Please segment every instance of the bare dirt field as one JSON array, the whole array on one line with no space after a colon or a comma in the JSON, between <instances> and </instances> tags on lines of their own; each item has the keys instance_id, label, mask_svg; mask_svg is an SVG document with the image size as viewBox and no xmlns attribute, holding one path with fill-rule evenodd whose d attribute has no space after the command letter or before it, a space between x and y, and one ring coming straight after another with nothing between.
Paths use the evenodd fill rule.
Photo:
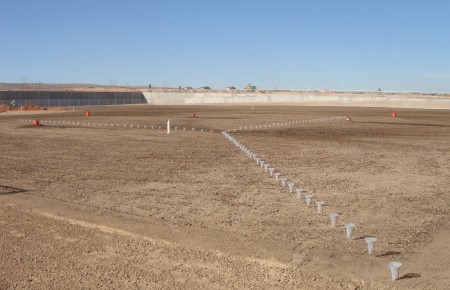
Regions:
<instances>
[{"instance_id":1,"label":"bare dirt field","mask_svg":"<svg viewBox=\"0 0 450 290\"><path fill-rule=\"evenodd\" d=\"M450 113L442 110L397 110L397 118L392 120L391 109L369 108L278 106L256 106L254 115L250 106L185 106L179 107L142 105L80 108L67 112L7 112L0 115L0 289L243 289L450 289L450 177ZM229 133L288 177L313 194L313 200L325 200L324 214L318 215L315 206L307 206L304 199L297 199L218 132L223 130L276 122L325 118L332 116L351 116L352 123L344 120L296 124ZM120 127L82 127L57 124L34 127L29 123L18 122L18 118L60 121L120 124ZM403 262L399 280L392 282L386 265L390 260ZM163 130L143 129L143 126L163 127L169 117L176 130L169 135ZM378 237L374 255L367 255L366 236ZM356 223L353 239L345 239L344 222ZM330 225L329 212L341 213L336 228ZM92 117L85 117L84 111L91 111ZM188 118L194 111L199 118Z\"/></svg>"}]
</instances>

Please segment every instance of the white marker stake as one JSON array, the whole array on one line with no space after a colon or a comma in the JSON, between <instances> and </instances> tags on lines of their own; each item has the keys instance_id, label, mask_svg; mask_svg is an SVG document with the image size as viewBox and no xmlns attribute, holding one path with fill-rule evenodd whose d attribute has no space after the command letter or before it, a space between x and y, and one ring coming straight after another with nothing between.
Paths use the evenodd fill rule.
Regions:
<instances>
[{"instance_id":1,"label":"white marker stake","mask_svg":"<svg viewBox=\"0 0 450 290\"><path fill-rule=\"evenodd\" d=\"M316 201L317 208L318 214L323 214L323 205L326 203L323 201Z\"/></svg>"},{"instance_id":2,"label":"white marker stake","mask_svg":"<svg viewBox=\"0 0 450 290\"><path fill-rule=\"evenodd\" d=\"M339 214L337 213L333 213L335 212L329 214L331 221L331 226L334 227L336 226L336 224Z\"/></svg>"},{"instance_id":3,"label":"white marker stake","mask_svg":"<svg viewBox=\"0 0 450 290\"><path fill-rule=\"evenodd\" d=\"M351 238L351 237L353 233L354 227L355 229L355 224L351 223L345 223L346 236L347 239Z\"/></svg>"},{"instance_id":4,"label":"white marker stake","mask_svg":"<svg viewBox=\"0 0 450 290\"><path fill-rule=\"evenodd\" d=\"M389 261L388 266L391 271L391 273L392 281L393 281L397 280L399 277L399 270L402 265L402 263L398 262L390 262Z\"/></svg>"},{"instance_id":5,"label":"white marker stake","mask_svg":"<svg viewBox=\"0 0 450 290\"><path fill-rule=\"evenodd\" d=\"M366 241L368 248L368 254L372 254L374 250L375 244L377 242L377 238L373 237L365 237L364 240Z\"/></svg>"},{"instance_id":6,"label":"white marker stake","mask_svg":"<svg viewBox=\"0 0 450 290\"><path fill-rule=\"evenodd\" d=\"M170 134L170 119L168 119L167 126L167 134Z\"/></svg>"}]
</instances>

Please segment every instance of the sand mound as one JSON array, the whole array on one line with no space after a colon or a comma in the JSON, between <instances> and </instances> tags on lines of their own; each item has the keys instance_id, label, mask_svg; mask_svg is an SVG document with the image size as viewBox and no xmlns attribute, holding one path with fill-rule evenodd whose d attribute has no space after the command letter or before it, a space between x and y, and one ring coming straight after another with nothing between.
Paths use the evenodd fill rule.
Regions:
<instances>
[{"instance_id":1,"label":"sand mound","mask_svg":"<svg viewBox=\"0 0 450 290\"><path fill-rule=\"evenodd\" d=\"M36 105L31 104L27 105L19 107L19 110L24 111L32 111L39 110L43 110L46 108Z\"/></svg>"},{"instance_id":2,"label":"sand mound","mask_svg":"<svg viewBox=\"0 0 450 290\"><path fill-rule=\"evenodd\" d=\"M47 108L39 106L39 105L30 104L18 107L11 107L7 105L2 104L1 106L0 104L0 113L4 112L13 111L32 111L47 110Z\"/></svg>"},{"instance_id":3,"label":"sand mound","mask_svg":"<svg viewBox=\"0 0 450 290\"><path fill-rule=\"evenodd\" d=\"M2 104L1 106L0 104L0 113L9 111L10 109L11 108L7 105Z\"/></svg>"}]
</instances>

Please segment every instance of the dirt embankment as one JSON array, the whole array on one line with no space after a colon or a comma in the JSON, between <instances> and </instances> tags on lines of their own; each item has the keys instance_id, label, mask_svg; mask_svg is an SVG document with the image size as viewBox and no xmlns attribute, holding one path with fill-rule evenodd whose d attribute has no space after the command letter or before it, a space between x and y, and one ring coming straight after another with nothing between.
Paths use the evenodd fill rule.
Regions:
<instances>
[{"instance_id":1,"label":"dirt embankment","mask_svg":"<svg viewBox=\"0 0 450 290\"><path fill-rule=\"evenodd\" d=\"M33 111L42 110L46 110L48 109L37 105L29 104L30 105L26 105L18 107L11 107L7 105L0 105L0 112L15 111Z\"/></svg>"},{"instance_id":2,"label":"dirt embankment","mask_svg":"<svg viewBox=\"0 0 450 290\"><path fill-rule=\"evenodd\" d=\"M0 104L0 113L11 111L33 111L48 110L47 108L36 105L31 104L18 107L11 107L7 105L2 104L1 106Z\"/></svg>"}]
</instances>

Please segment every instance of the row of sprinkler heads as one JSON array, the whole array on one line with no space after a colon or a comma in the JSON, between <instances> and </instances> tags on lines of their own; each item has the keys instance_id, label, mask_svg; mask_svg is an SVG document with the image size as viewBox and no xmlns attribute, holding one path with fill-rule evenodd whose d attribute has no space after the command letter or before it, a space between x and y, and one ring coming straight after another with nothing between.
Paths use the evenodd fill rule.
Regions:
<instances>
[{"instance_id":1,"label":"row of sprinkler heads","mask_svg":"<svg viewBox=\"0 0 450 290\"><path fill-rule=\"evenodd\" d=\"M120 128L141 129L162 130L166 130L167 126L131 124L130 125L124 124L104 123L96 122L98 123L88 122L73 121L43 120L44 121L26 119L18 119L19 122L24 123L35 123L35 121L38 121L38 124L43 125L55 125L78 126L88 127L113 128ZM173 130L186 131L211 132L209 133L215 132L211 129L205 128L194 128L178 127L169 127Z\"/></svg>"},{"instance_id":2,"label":"row of sprinkler heads","mask_svg":"<svg viewBox=\"0 0 450 290\"><path fill-rule=\"evenodd\" d=\"M276 122L267 124L263 124L251 125L241 126L237 129L238 128L232 129L228 129L227 132L235 131L263 129L264 128L270 128L278 126L282 126L295 125L309 123L322 122L326 121L339 120L345 119L349 121L351 120L350 117L346 116L337 116L335 117L328 117L315 119L299 120L292 121Z\"/></svg>"},{"instance_id":3,"label":"row of sprinkler heads","mask_svg":"<svg viewBox=\"0 0 450 290\"><path fill-rule=\"evenodd\" d=\"M295 193L297 198L301 200L303 194L307 206L311 206L313 195L312 193L307 193L307 191L300 187L294 182L290 181L266 161L250 150L226 132L222 132L223 135L249 157L255 161L257 165L264 169L265 172L275 179L277 183L279 182L282 187L288 187L290 193ZM398 279L399 275L399 269L402 264L398 262L391 262L387 264L391 272L392 280L394 281ZM367 244L368 254L373 254L377 238L369 236L363 238ZM344 223L346 239L352 238L355 227L355 223ZM340 213L332 212L329 215L331 222L331 226L335 228ZM326 202L319 199L316 203L318 214L323 214L323 206Z\"/></svg>"}]
</instances>

